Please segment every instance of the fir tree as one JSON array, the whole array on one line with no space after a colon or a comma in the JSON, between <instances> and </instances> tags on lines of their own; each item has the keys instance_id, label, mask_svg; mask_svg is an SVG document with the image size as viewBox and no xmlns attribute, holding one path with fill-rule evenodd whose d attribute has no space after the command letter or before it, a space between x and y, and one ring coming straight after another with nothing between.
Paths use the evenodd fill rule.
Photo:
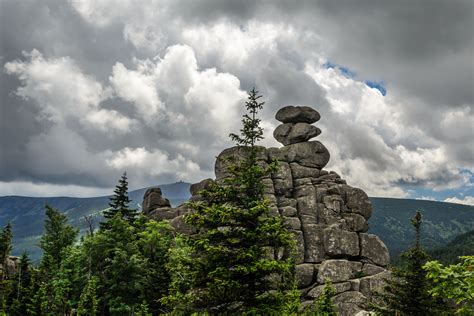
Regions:
<instances>
[{"instance_id":1,"label":"fir tree","mask_svg":"<svg viewBox=\"0 0 474 316\"><path fill-rule=\"evenodd\" d=\"M78 305L78 315L97 315L99 302L98 301L97 295L98 281L98 277L94 277L90 277L86 285L81 293Z\"/></svg>"},{"instance_id":2,"label":"fir tree","mask_svg":"<svg viewBox=\"0 0 474 316\"><path fill-rule=\"evenodd\" d=\"M122 218L127 219L130 223L134 222L138 214L137 210L129 207L130 200L128 196L128 183L126 173L124 173L115 188L114 193L109 202L109 208L104 211L103 215L106 221L100 224L101 228L107 228L107 221L113 218L116 214L120 213Z\"/></svg>"},{"instance_id":3,"label":"fir tree","mask_svg":"<svg viewBox=\"0 0 474 316\"><path fill-rule=\"evenodd\" d=\"M422 218L421 212L417 211L415 216L410 220L415 230L415 246L402 254L403 264L399 267L392 268L392 276L387 280L382 292L374 294L379 303L374 308L379 314L386 315L405 315L409 316L424 315L437 315L445 309L445 305L442 300L432 297L429 291L431 288L431 283L426 277L426 272L423 268L429 257L421 246L420 241Z\"/></svg>"},{"instance_id":4,"label":"fir tree","mask_svg":"<svg viewBox=\"0 0 474 316\"><path fill-rule=\"evenodd\" d=\"M61 262L65 257L67 248L73 245L79 231L68 223L68 217L47 204L45 207L46 212L45 231L40 240L40 246L43 251L43 256L42 265L48 265L47 269L51 271L51 268L59 269ZM55 265L52 267L48 266L51 264Z\"/></svg>"},{"instance_id":5,"label":"fir tree","mask_svg":"<svg viewBox=\"0 0 474 316\"><path fill-rule=\"evenodd\" d=\"M67 271L64 267L63 263L67 259L78 234L78 230L69 224L67 216L46 204L46 210L45 231L42 236L40 242L40 246L43 251L43 257L40 263L37 280L35 279L37 289L32 300L32 305L31 309L42 315L45 314L67 314L71 307L70 298L73 290L71 282L67 275Z\"/></svg>"},{"instance_id":6,"label":"fir tree","mask_svg":"<svg viewBox=\"0 0 474 316\"><path fill-rule=\"evenodd\" d=\"M219 183L212 184L209 189L201 192L204 201L189 204L193 211L185 217L186 222L196 228L200 233L191 237L189 243L189 252L179 265L189 270L182 275L188 275L187 284L174 282L173 287L177 290L168 300L176 310L181 312L200 311L215 313L260 313L269 314L277 312L285 305L284 298L293 283L291 277L295 264L290 256L278 257L284 248L291 248L294 242L291 234L285 229L279 216L270 216L269 202L264 197L263 178L276 170L276 162L265 168L257 162L258 152L263 149L254 145L264 137L257 114L262 109L264 102L258 101L261 97L256 90L252 90L245 105L247 110L242 120L243 125L240 135L230 134L231 139L235 141L245 155L241 161L233 161L228 169L231 176Z\"/></svg>"}]
</instances>

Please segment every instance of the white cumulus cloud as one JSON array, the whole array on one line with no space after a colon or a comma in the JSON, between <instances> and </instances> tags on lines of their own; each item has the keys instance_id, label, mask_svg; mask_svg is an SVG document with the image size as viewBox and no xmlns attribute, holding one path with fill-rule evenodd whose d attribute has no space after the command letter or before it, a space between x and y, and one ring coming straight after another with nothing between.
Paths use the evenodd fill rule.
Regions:
<instances>
[{"instance_id":1,"label":"white cumulus cloud","mask_svg":"<svg viewBox=\"0 0 474 316\"><path fill-rule=\"evenodd\" d=\"M444 202L455 203L459 204L472 205L474 206L474 196L465 196L461 198L455 197L450 197L445 199Z\"/></svg>"}]
</instances>

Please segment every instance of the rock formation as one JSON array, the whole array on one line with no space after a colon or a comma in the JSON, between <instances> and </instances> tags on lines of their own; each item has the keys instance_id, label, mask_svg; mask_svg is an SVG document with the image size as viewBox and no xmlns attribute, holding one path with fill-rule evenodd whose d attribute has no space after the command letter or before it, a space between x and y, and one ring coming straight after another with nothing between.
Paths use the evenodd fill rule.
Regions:
<instances>
[{"instance_id":1,"label":"rock formation","mask_svg":"<svg viewBox=\"0 0 474 316\"><path fill-rule=\"evenodd\" d=\"M18 271L19 267L19 259L21 258L14 256L9 256L6 258L5 265L2 263L0 263L0 275L4 275L7 279L9 279L13 278Z\"/></svg>"},{"instance_id":2,"label":"rock formation","mask_svg":"<svg viewBox=\"0 0 474 316\"><path fill-rule=\"evenodd\" d=\"M363 190L349 186L336 172L323 170L329 160L330 155L326 147L318 141L310 141L321 133L320 129L312 125L320 119L320 114L314 109L304 106L287 106L276 112L276 119L283 123L274 130L274 137L285 146L278 148L262 148L258 158L260 164L265 165L276 159L279 163L279 171L264 180L265 194L271 203L273 216L281 216L297 240L298 254L297 258L296 275L304 300L303 305L310 304L321 292L326 279L331 280L338 293L334 299L341 315L354 315L364 309L364 305L374 289L379 288L388 274L385 268L389 261L389 255L386 245L375 235L367 234L368 226L367 222L372 212L371 202ZM183 222L183 216L187 211L185 204L172 209L168 201L161 196L161 190L154 188L144 193L143 212L156 219L169 219L171 224L178 231L189 234L194 230ZM233 147L223 151L217 158L215 166L216 181L227 177L228 156L241 157L244 153L241 148ZM207 179L191 186L192 200L199 199L199 192L215 180Z\"/></svg>"}]
</instances>

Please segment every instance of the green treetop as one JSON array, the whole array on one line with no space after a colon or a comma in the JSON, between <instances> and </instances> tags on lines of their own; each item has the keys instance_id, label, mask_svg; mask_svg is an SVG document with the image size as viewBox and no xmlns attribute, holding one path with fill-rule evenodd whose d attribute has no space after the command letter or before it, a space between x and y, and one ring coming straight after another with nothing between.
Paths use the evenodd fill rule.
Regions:
<instances>
[{"instance_id":1,"label":"green treetop","mask_svg":"<svg viewBox=\"0 0 474 316\"><path fill-rule=\"evenodd\" d=\"M66 249L74 243L78 234L78 230L69 224L67 216L61 213L57 210L48 205L45 206L46 214L46 219L44 225L45 231L40 240L40 246L43 251L43 258L42 262L48 265L52 263L55 267L59 268L61 262L64 258Z\"/></svg>"},{"instance_id":2,"label":"green treetop","mask_svg":"<svg viewBox=\"0 0 474 316\"><path fill-rule=\"evenodd\" d=\"M130 200L128 196L128 184L127 177L126 173L124 173L115 188L114 193L109 202L109 208L104 211L103 215L106 220L106 222L101 224L101 228L105 228L108 220L112 219L117 213L120 213L122 218L127 219L130 223L134 222L138 214L136 209L131 209L129 206Z\"/></svg>"}]
</instances>

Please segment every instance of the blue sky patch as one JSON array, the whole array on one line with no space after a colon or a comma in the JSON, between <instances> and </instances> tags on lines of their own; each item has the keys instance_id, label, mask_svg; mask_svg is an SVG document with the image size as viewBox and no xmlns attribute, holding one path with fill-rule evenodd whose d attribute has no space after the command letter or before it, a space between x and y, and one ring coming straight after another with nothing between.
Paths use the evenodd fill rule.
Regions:
<instances>
[{"instance_id":1,"label":"blue sky patch","mask_svg":"<svg viewBox=\"0 0 474 316\"><path fill-rule=\"evenodd\" d=\"M376 81L367 80L366 79L365 84L371 88L373 88L379 90L382 95L385 96L386 96L387 91L383 83L384 82Z\"/></svg>"},{"instance_id":2,"label":"blue sky patch","mask_svg":"<svg viewBox=\"0 0 474 316\"><path fill-rule=\"evenodd\" d=\"M325 67L327 69L335 69L339 70L341 74L348 78L353 79L356 77L356 73L357 72L353 71L347 67L342 66L334 64L329 61L328 61L322 66Z\"/></svg>"},{"instance_id":3,"label":"blue sky patch","mask_svg":"<svg viewBox=\"0 0 474 316\"><path fill-rule=\"evenodd\" d=\"M474 196L474 191L473 180L471 179L470 183L460 188L449 189L437 191L427 187L411 186L406 185L401 187L409 194L408 198L417 199L428 199L426 198L434 199L438 201L443 201L448 198L455 197L462 199L467 196Z\"/></svg>"},{"instance_id":4,"label":"blue sky patch","mask_svg":"<svg viewBox=\"0 0 474 316\"><path fill-rule=\"evenodd\" d=\"M329 61L325 62L322 66L327 69L334 69L339 70L339 72L347 78L356 80L357 73L347 67L335 64ZM367 86L371 88L376 89L384 96L386 96L387 92L387 90L385 85L382 81L368 80L364 81L364 82Z\"/></svg>"}]
</instances>

